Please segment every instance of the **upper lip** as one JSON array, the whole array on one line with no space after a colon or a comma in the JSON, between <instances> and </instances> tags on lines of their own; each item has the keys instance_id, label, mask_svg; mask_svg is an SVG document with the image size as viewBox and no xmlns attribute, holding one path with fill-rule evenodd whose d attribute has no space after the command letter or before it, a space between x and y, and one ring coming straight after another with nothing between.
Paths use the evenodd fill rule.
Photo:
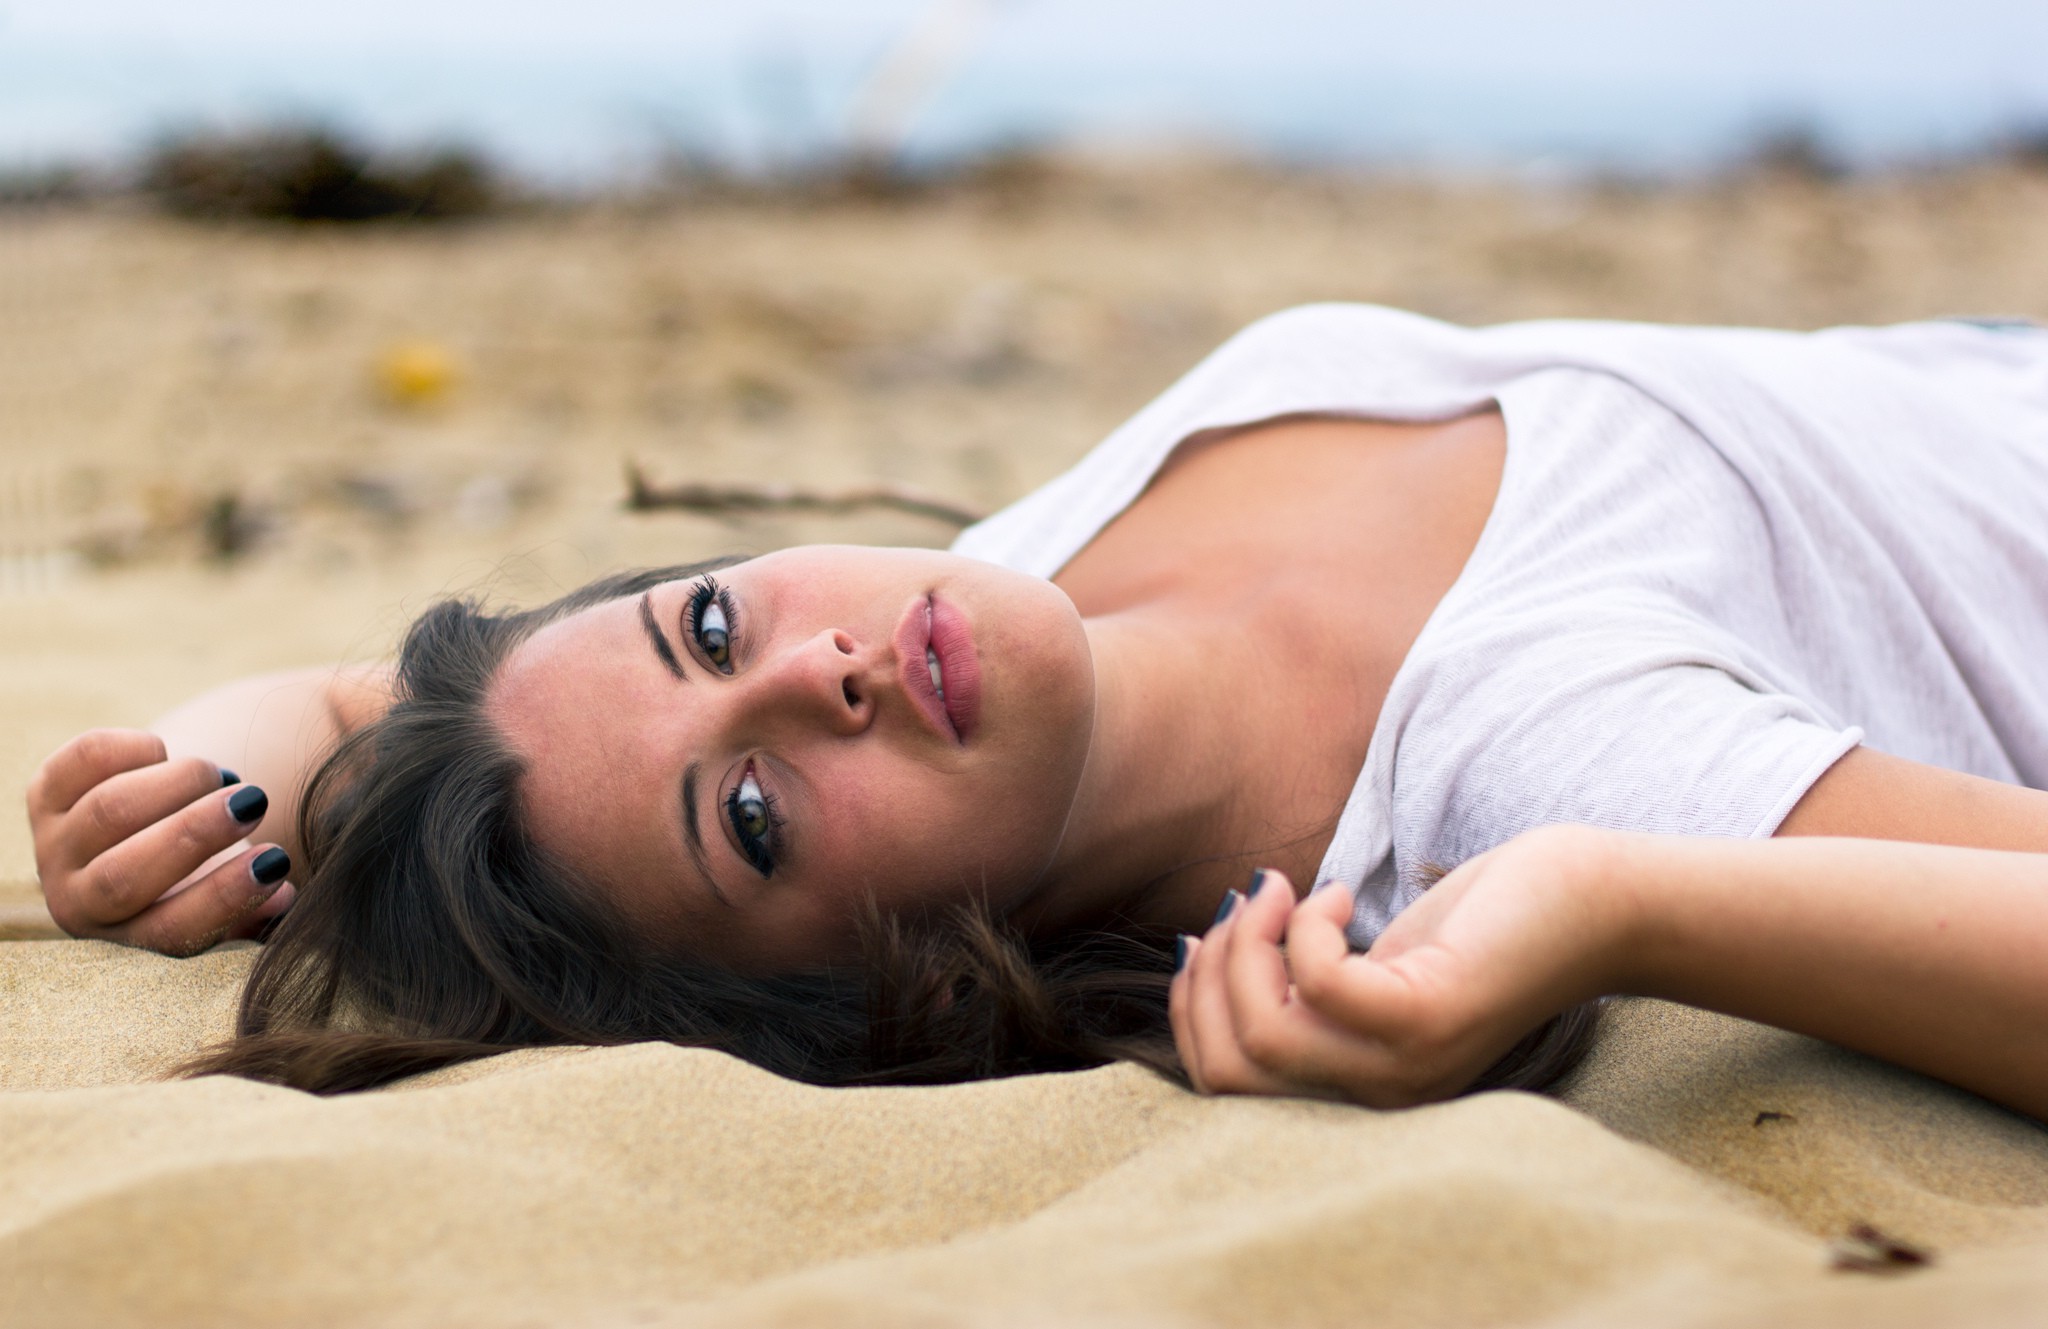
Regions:
<instances>
[{"instance_id":1,"label":"upper lip","mask_svg":"<svg viewBox=\"0 0 2048 1329\"><path fill-rule=\"evenodd\" d=\"M929 594L918 598L909 606L893 637L899 675L915 709L944 737L955 743L962 742L962 738L931 680L927 662L927 651L931 649L932 600Z\"/></svg>"}]
</instances>

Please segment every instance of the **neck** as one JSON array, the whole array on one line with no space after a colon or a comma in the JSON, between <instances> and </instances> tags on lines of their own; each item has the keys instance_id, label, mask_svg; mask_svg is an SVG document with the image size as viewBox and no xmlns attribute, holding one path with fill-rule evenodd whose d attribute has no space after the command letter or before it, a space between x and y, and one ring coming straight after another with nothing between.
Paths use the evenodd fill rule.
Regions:
<instances>
[{"instance_id":1,"label":"neck","mask_svg":"<svg viewBox=\"0 0 2048 1329\"><path fill-rule=\"evenodd\" d=\"M1094 661L1097 695L1089 755L1059 848L1040 888L1017 913L1018 923L1040 935L1093 924L1134 921L1197 931L1206 925L1225 886L1250 869L1234 862L1248 844L1240 813L1247 791L1258 790L1254 745L1234 741L1234 723L1244 698L1227 695L1234 671L1218 667L1215 650L1164 611L1140 608L1089 619L1085 624Z\"/></svg>"}]
</instances>

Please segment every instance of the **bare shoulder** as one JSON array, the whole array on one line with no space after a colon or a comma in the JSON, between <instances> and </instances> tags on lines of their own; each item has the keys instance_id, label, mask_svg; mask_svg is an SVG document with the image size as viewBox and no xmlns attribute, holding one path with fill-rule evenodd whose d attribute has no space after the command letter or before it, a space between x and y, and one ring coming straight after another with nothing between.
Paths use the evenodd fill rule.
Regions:
<instances>
[{"instance_id":1,"label":"bare shoulder","mask_svg":"<svg viewBox=\"0 0 2048 1329\"><path fill-rule=\"evenodd\" d=\"M2012 785L1917 762L1861 746L1846 754L1810 788L1777 830L1780 836L1835 836L1908 841L2033 852L2048 852L2048 792Z\"/></svg>"}]
</instances>

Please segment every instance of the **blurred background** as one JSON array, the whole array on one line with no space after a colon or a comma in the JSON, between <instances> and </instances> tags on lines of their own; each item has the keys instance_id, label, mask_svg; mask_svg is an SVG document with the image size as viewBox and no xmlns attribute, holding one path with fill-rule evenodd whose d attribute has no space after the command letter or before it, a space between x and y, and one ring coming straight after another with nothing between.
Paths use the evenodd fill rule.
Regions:
<instances>
[{"instance_id":1,"label":"blurred background","mask_svg":"<svg viewBox=\"0 0 2048 1329\"><path fill-rule=\"evenodd\" d=\"M755 0L742 6L687 0L358 0L346 6L275 5L252 0L70 0L0 5L0 153L21 165L114 160L167 129L315 120L345 125L380 143L466 142L535 182L601 190L645 175L676 154L769 173L832 158L865 132L927 164L1012 145L1187 144L1290 159L1469 168L1690 170L1728 159L1759 133L1809 130L1849 162L1877 164L1967 152L2048 121L2048 11L2026 0L1726 0L1710 5L1618 0L1451 0L1115 0Z\"/></svg>"},{"instance_id":2,"label":"blurred background","mask_svg":"<svg viewBox=\"0 0 2048 1329\"><path fill-rule=\"evenodd\" d=\"M1302 300L1367 299L1468 323L1553 315L1808 326L1973 313L2048 316L2048 7L2035 0L1552 1L1098 0L581 0L363 0L321 7L238 0L0 0L0 682L26 719L0 756L10 778L84 723L133 723L235 671L383 654L411 610L451 589L535 598L612 567L813 539L944 544L952 510L989 511L1054 474L1241 324ZM938 500L820 512L758 506L783 488ZM0 876L23 871L17 835Z\"/></svg>"}]
</instances>

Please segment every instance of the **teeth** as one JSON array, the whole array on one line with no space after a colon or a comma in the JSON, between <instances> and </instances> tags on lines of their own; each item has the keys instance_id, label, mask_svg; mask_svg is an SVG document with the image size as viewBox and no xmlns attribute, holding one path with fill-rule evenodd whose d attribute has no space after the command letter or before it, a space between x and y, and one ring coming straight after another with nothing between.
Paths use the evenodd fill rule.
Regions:
<instances>
[{"instance_id":1,"label":"teeth","mask_svg":"<svg viewBox=\"0 0 2048 1329\"><path fill-rule=\"evenodd\" d=\"M931 681L941 700L944 700L945 696L941 666L935 651L928 647L926 652L927 658L927 667Z\"/></svg>"}]
</instances>

